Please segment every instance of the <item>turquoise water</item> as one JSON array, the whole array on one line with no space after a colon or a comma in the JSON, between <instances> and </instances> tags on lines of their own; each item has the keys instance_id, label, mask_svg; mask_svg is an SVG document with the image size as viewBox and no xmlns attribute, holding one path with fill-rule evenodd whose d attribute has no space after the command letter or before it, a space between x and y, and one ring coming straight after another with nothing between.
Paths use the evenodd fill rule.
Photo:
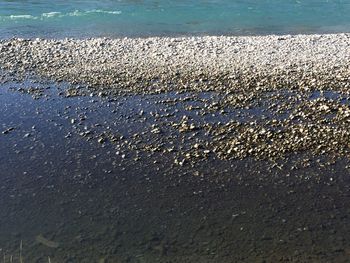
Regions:
<instances>
[{"instance_id":1,"label":"turquoise water","mask_svg":"<svg viewBox=\"0 0 350 263\"><path fill-rule=\"evenodd\" d=\"M76 1L50 0L0 0L0 38L6 38L15 36L30 37L64 37L123 36L174 35L199 34L221 35L222 34L235 35L299 33L330 32L348 32L350 28L350 0L185 0L82 0Z\"/></svg>"}]
</instances>

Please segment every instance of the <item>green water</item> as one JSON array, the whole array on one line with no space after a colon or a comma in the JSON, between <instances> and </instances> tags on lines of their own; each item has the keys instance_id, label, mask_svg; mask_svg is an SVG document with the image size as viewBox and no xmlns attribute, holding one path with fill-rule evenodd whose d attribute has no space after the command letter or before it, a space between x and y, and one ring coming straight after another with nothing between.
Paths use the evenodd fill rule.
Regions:
<instances>
[{"instance_id":1,"label":"green water","mask_svg":"<svg viewBox=\"0 0 350 263\"><path fill-rule=\"evenodd\" d=\"M350 27L350 1L338 0L255 0L218 0L196 1L192 0L184 1L165 0L161 1L147 0L122 0L116 1L108 0L52 1L42 0L32 1L8 1L0 0L0 37L5 38L16 36L33 37L64 37L68 36L79 37L106 36L139 36L162 35L210 34L218 35L225 34L234 35L300 33L329 32L348 32Z\"/></svg>"}]
</instances>

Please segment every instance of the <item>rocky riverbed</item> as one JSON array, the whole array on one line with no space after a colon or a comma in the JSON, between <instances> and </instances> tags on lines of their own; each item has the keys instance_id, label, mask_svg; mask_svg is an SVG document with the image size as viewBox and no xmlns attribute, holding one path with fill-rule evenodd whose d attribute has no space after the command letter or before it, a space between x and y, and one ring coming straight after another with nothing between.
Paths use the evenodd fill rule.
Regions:
<instances>
[{"instance_id":1,"label":"rocky riverbed","mask_svg":"<svg viewBox=\"0 0 350 263\"><path fill-rule=\"evenodd\" d=\"M330 34L328 35L297 35L275 36L237 37L135 38L73 40L75 39L56 40L34 39L35 40L15 39L0 42L0 50L2 55L0 59L2 67L19 72L33 71L41 75L58 80L68 81L111 89L115 92L130 91L153 92L168 90L211 90L228 92L237 89L271 89L291 87L301 90L308 90L312 88L338 88L346 90L349 86L349 52L350 34Z\"/></svg>"},{"instance_id":2,"label":"rocky riverbed","mask_svg":"<svg viewBox=\"0 0 350 263\"><path fill-rule=\"evenodd\" d=\"M14 73L17 78L32 73L51 80L69 82L73 86L66 91L68 96L75 96L80 94L79 88L88 87L90 95L109 96L174 92L216 93L216 99L210 103L207 99L188 97L187 100L199 100L204 104L199 108L192 105L192 112L202 116L215 112L224 118L234 111L249 115L255 111L256 116L247 121L242 121L238 118L232 118L224 123L219 121L195 123L185 114L182 119L172 123L159 123L181 132L197 130L210 135L211 141L198 141L190 155L202 156L204 151L209 151L224 159L241 158L252 156L259 158L279 158L292 153L307 151L314 155L330 154L336 157L349 155L350 149L348 124L350 120L350 67L348 62L350 58L350 34L333 34L328 35L303 35L240 37L208 37L124 39L52 40L37 39L33 40L15 39L0 42L1 57L0 62L2 69ZM177 99L171 100L158 103L177 103ZM161 129L155 125L153 133Z\"/></svg>"},{"instance_id":3,"label":"rocky riverbed","mask_svg":"<svg viewBox=\"0 0 350 263\"><path fill-rule=\"evenodd\" d=\"M143 39L35 40L12 39L0 41L0 121L0 208L0 250L6 262L47 262L324 262L346 262L350 254L350 231L347 223L349 211L349 172L350 134L348 130L350 118L349 77L350 34L333 35L238 37L150 38Z\"/></svg>"}]
</instances>

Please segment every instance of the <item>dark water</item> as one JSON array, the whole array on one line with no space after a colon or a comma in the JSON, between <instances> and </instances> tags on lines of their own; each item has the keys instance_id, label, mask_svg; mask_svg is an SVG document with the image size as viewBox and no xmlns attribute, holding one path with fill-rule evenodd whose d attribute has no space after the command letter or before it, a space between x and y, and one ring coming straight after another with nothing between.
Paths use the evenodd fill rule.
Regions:
<instances>
[{"instance_id":1,"label":"dark water","mask_svg":"<svg viewBox=\"0 0 350 263\"><path fill-rule=\"evenodd\" d=\"M340 161L331 166L323 167L315 165L294 170L290 168L295 160L303 156L289 157L282 169L263 161L245 160L221 161L212 156L181 165L174 164L174 159L192 143L193 132L181 136L164 127L161 135L146 133L156 123L168 123L190 113L197 122L203 120L192 110L186 110L189 105L201 107L206 99L220 99L216 94L167 94L112 98L95 96L92 91L77 89L86 96L66 97L69 85L49 83L42 84L27 81L20 84L11 81L3 84L0 90L0 208L0 251L6 262L20 262L20 254L24 262L265 262L347 262L350 254L349 203L350 187L348 161ZM206 120L225 122L237 117L250 122L259 111L240 112L232 111L227 119L216 119L215 112ZM157 150L140 151L140 145L161 145L176 149L168 153Z\"/></svg>"}]
</instances>

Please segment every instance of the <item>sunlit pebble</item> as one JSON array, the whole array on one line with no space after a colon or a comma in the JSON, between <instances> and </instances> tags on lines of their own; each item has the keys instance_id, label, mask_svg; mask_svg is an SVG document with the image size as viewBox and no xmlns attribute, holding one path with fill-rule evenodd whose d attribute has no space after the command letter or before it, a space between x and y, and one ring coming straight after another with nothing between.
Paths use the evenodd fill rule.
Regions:
<instances>
[{"instance_id":1,"label":"sunlit pebble","mask_svg":"<svg viewBox=\"0 0 350 263\"><path fill-rule=\"evenodd\" d=\"M269 61L269 64L263 63L255 63L256 59L260 62L259 59L266 60L266 57L259 57L259 54L253 53L252 57L249 53L242 52L237 55L236 52L230 53L232 52L227 52L227 55L224 51L224 56L228 56L229 59L224 63L231 63L234 65L236 63L235 58L238 57L239 59L239 66L243 68L246 66L250 73L252 70L248 67L252 67L251 66L255 69L258 74L260 70L264 70L259 66L265 67L269 67L269 65L273 66L277 66L277 70L279 68L284 69L285 65L289 66L286 60L286 57L292 61L293 61L293 54L286 55L285 51L290 52L290 46L293 47L294 43L297 43L296 50L298 50L298 53L295 58L301 59L301 65L303 65L303 59L307 58L306 63L306 67L310 61L310 66L317 66L319 61L318 62L316 54L321 54L328 50L328 41L331 41L338 50L338 48L343 52L339 52L339 57L335 57L341 65L343 59L347 63L348 59L346 51L344 54L344 48L343 44L345 35L334 35L328 36L323 37L320 41L322 45L317 45L319 49L314 50L315 56L309 57L304 57L298 54L306 51L306 55L309 54L308 48L313 49L313 44L310 46L304 41L309 39L313 40L313 36L296 36L290 37L292 36L286 36L282 45L279 39L276 41L275 37L271 36L263 37L258 37L253 40L250 38L226 38L218 39L214 37L205 37L198 40L193 40L194 42L198 41L202 41L210 43L215 43L215 45L220 47L221 44L224 44L224 46L229 48L232 47L236 49L240 48L242 44L247 46L249 48L246 50L254 50L254 45L257 45L257 47L261 47L262 44L266 49L265 44L264 46L265 41L271 41L268 48L272 48L274 50L274 54L277 58L275 60ZM186 63L181 63L184 62L180 60L180 64L184 64L188 63L189 64L194 66L194 71L195 73L197 65L201 65L202 59L201 53L198 52L199 56L190 57L193 61L185 61ZM156 55L161 58L168 54L163 54L157 50L152 50L152 53ZM55 41L49 42L40 42L40 41L36 44L41 45L41 44L50 46ZM104 72L100 73L94 73L97 77L101 77L102 82L104 80L103 76ZM132 43L137 42L135 44L142 43L143 39L135 39ZM82 64L77 62L77 71L79 75L82 72L78 66ZM251 149L249 145L245 145L242 151ZM215 61L217 55L210 59L212 59L220 65L220 61ZM249 109L251 105L243 105L243 108ZM255 134L257 130L253 129L251 131L253 137ZM311 89L306 85L303 90L307 91ZM172 41L172 39L164 38L166 39L161 40L166 42L168 41ZM73 57L76 56L76 58L79 62L80 57L75 55L73 51ZM314 78L311 81L312 84L316 84L317 82ZM89 68L89 64L87 63L81 63L88 68ZM334 59L334 55L333 58L331 53L329 56L330 60ZM137 45L132 52L137 52ZM64 63L64 61L57 60L57 63ZM230 140L231 138L225 136L225 140ZM302 48L298 46L298 43L301 43L302 45ZM205 55L205 59L204 63L208 59L210 61ZM92 67L94 62L95 61L90 61L89 63L92 63ZM234 57L230 57L231 54L235 54ZM178 61L175 58L175 66ZM327 66L328 62L324 61L325 65ZM112 79L109 75L107 80ZM51 72L47 72L55 74L54 70ZM259 90L260 88L260 83L264 83L259 81ZM184 42L186 42L186 38L183 38ZM70 39L69 43L74 43ZM336 78L342 78L341 73L340 76ZM276 125L278 125L279 121L276 121ZM314 58L315 65L312 63ZM298 66L298 60L295 64ZM324 55L328 55L327 51ZM80 78L76 75L76 79ZM222 150L218 147L218 151ZM303 47L306 43L306 48ZM59 64L60 68L63 65ZM302 140L297 140L298 143ZM281 151L284 148L281 146ZM138 77L136 73L135 78ZM114 40L118 43L118 40ZM312 43L315 41L309 41ZM176 43L174 47L176 49ZM53 60L52 63L56 63ZM210 65L210 63L206 63L206 64ZM158 92L161 92L160 88ZM244 132L249 130L243 130ZM251 139L249 137L245 139ZM23 48L26 49L25 45ZM142 65L147 66L143 63ZM184 59L186 60L186 55ZM150 61L146 59L145 61ZM333 63L328 63L331 65ZM290 77L289 75L285 77ZM180 99L183 101L185 99ZM147 53L144 54L147 56ZM152 68L152 65L149 66ZM231 78L234 79L234 76ZM63 41L63 45L65 44ZM277 46L278 48L274 48ZM167 62L166 60L163 62ZM277 64L281 62L281 64ZM227 66L231 66L230 64ZM45 65L46 63L42 64ZM21 43L18 44L21 45ZM325 57L328 58L328 56ZM152 72L149 73L152 74Z\"/></svg>"}]
</instances>

